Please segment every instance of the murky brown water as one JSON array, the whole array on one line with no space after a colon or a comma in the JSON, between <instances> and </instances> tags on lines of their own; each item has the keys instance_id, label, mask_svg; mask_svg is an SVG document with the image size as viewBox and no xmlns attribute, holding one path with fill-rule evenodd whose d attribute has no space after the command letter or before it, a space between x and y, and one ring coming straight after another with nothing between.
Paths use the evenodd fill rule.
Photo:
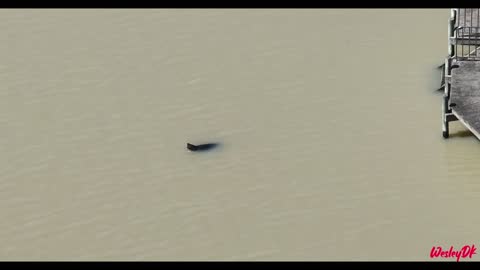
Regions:
<instances>
[{"instance_id":1,"label":"murky brown water","mask_svg":"<svg viewBox=\"0 0 480 270\"><path fill-rule=\"evenodd\" d=\"M447 54L448 9L388 10L349 9L275 10L0 10L0 41L0 260L428 260L432 245L460 247L478 241L480 216L475 213L480 202L480 143L457 123L452 123L452 139L444 140L441 135L441 94L432 91L439 86L440 73L435 69ZM184 148L186 143L221 142L221 147L208 153L191 153Z\"/></svg>"}]
</instances>

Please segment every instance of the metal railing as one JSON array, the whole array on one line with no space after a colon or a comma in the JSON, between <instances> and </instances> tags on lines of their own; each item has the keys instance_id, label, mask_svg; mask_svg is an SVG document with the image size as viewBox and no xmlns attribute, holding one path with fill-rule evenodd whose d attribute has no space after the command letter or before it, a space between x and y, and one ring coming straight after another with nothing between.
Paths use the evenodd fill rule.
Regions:
<instances>
[{"instance_id":1,"label":"metal railing","mask_svg":"<svg viewBox=\"0 0 480 270\"><path fill-rule=\"evenodd\" d=\"M456 60L467 61L480 61L480 27L458 27L455 31L455 56Z\"/></svg>"},{"instance_id":2,"label":"metal railing","mask_svg":"<svg viewBox=\"0 0 480 270\"><path fill-rule=\"evenodd\" d=\"M459 8L455 9L457 12L457 19L456 26L459 27L480 27L480 8Z\"/></svg>"},{"instance_id":3,"label":"metal railing","mask_svg":"<svg viewBox=\"0 0 480 270\"><path fill-rule=\"evenodd\" d=\"M454 52L452 52L452 56L457 60L464 61L480 61L480 8L457 8L452 11L451 21L453 18L453 20L449 28L451 42Z\"/></svg>"}]
</instances>

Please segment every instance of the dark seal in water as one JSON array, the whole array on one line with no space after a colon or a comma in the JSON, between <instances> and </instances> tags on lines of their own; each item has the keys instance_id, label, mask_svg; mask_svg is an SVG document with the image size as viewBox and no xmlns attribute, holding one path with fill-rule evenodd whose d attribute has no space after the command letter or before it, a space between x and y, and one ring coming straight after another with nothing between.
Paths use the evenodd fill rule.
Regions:
<instances>
[{"instance_id":1,"label":"dark seal in water","mask_svg":"<svg viewBox=\"0 0 480 270\"><path fill-rule=\"evenodd\" d=\"M187 149L191 151L205 151L210 150L218 146L218 144L216 143L209 143L205 144L195 145L188 143L187 144Z\"/></svg>"}]
</instances>

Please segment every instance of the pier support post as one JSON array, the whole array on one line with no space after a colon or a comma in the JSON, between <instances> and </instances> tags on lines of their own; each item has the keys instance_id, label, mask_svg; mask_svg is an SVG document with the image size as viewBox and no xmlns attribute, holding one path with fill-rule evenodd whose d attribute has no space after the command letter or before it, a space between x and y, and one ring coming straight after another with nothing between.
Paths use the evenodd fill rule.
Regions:
<instances>
[{"instance_id":1,"label":"pier support post","mask_svg":"<svg viewBox=\"0 0 480 270\"><path fill-rule=\"evenodd\" d=\"M449 137L449 122L447 118L448 102L448 97L446 96L443 97L442 116L442 126L443 138L445 138L445 139Z\"/></svg>"},{"instance_id":2,"label":"pier support post","mask_svg":"<svg viewBox=\"0 0 480 270\"><path fill-rule=\"evenodd\" d=\"M445 139L449 137L449 123L452 119L451 113L451 109L449 108L450 90L451 84L450 86L451 70L451 64L452 58L448 57L445 59L444 70L444 92L442 106L442 134Z\"/></svg>"}]
</instances>

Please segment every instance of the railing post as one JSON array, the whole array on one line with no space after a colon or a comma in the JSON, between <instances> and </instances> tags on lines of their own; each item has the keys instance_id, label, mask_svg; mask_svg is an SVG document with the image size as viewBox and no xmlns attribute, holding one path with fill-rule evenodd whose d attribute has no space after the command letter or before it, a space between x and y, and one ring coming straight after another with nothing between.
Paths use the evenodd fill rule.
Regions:
<instances>
[{"instance_id":1,"label":"railing post","mask_svg":"<svg viewBox=\"0 0 480 270\"><path fill-rule=\"evenodd\" d=\"M451 39L455 37L455 31L454 31L457 14L455 9L451 9L451 15L449 20L448 31L448 53L449 57L453 57L455 54L455 46Z\"/></svg>"}]
</instances>

